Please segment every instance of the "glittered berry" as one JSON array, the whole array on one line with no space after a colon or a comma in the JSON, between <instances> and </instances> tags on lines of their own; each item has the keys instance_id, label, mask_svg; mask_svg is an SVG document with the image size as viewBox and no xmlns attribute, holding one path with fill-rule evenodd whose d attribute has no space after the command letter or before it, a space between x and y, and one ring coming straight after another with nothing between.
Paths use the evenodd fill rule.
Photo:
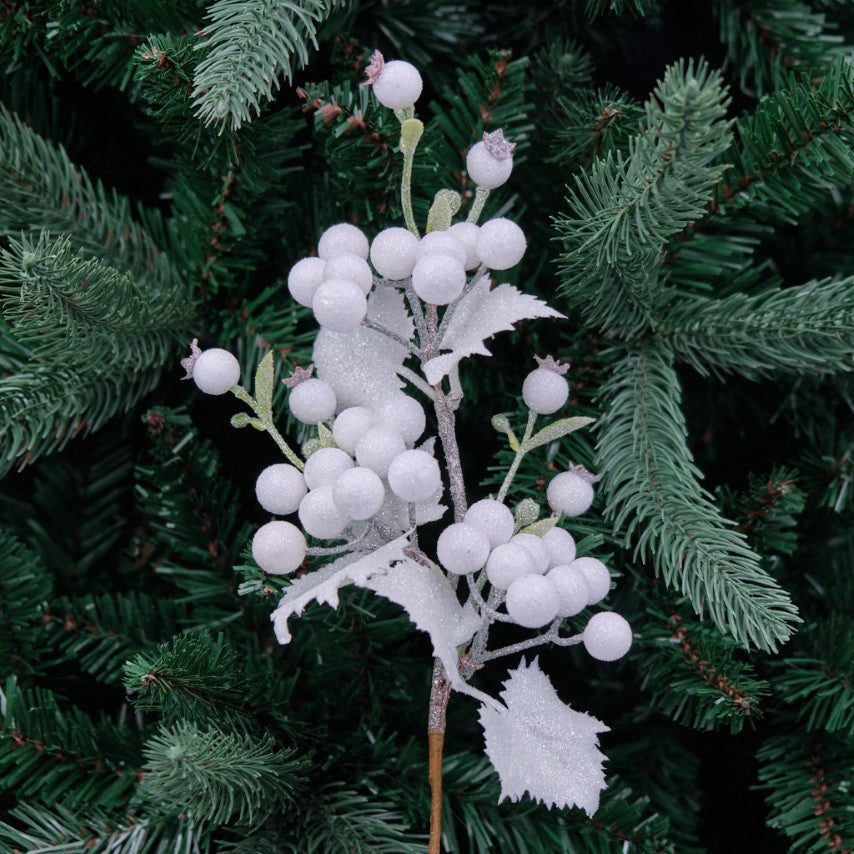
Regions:
<instances>
[{"instance_id":1,"label":"glittered berry","mask_svg":"<svg viewBox=\"0 0 854 854\"><path fill-rule=\"evenodd\" d=\"M421 239L416 249L416 263L422 258L432 255L448 255L456 259L464 267L467 259L467 253L465 245L454 235L448 230L427 233Z\"/></svg>"},{"instance_id":2,"label":"glittered berry","mask_svg":"<svg viewBox=\"0 0 854 854\"><path fill-rule=\"evenodd\" d=\"M374 239L370 248L370 256L371 262L381 277L396 281L405 279L411 275L416 261L415 254L419 243L418 238L406 228L392 227L379 232Z\"/></svg>"},{"instance_id":3,"label":"glittered berry","mask_svg":"<svg viewBox=\"0 0 854 854\"><path fill-rule=\"evenodd\" d=\"M376 514L381 508L385 498L385 488L379 476L369 469L362 467L354 467L343 471L338 477L333 486L333 499L337 508L349 518L353 520L365 520Z\"/></svg>"},{"instance_id":4,"label":"glittered berry","mask_svg":"<svg viewBox=\"0 0 854 854\"><path fill-rule=\"evenodd\" d=\"M423 257L416 262L412 275L413 288L420 299L429 304L436 305L445 305L457 299L463 291L466 280L466 274L463 265L459 260L444 254L432 254Z\"/></svg>"},{"instance_id":5,"label":"glittered berry","mask_svg":"<svg viewBox=\"0 0 854 854\"><path fill-rule=\"evenodd\" d=\"M336 256L325 262L326 266L323 275L323 280L341 279L355 283L366 296L370 291L373 284L373 274L367 261L360 256L348 253Z\"/></svg>"},{"instance_id":6,"label":"glittered berry","mask_svg":"<svg viewBox=\"0 0 854 854\"><path fill-rule=\"evenodd\" d=\"M589 586L590 594L587 605L592 605L598 603L607 596L610 590L611 579L608 569L602 561L592 557L578 557L568 565L582 572Z\"/></svg>"},{"instance_id":7,"label":"glittered berry","mask_svg":"<svg viewBox=\"0 0 854 854\"><path fill-rule=\"evenodd\" d=\"M305 531L312 536L321 539L335 539L340 537L350 520L338 508L333 499L333 486L326 485L314 490L309 491L300 504L298 511L298 517Z\"/></svg>"},{"instance_id":8,"label":"glittered berry","mask_svg":"<svg viewBox=\"0 0 854 854\"><path fill-rule=\"evenodd\" d=\"M355 406L342 410L336 417L332 427L333 437L338 447L351 455L355 453L356 444L375 424L375 414L367 407Z\"/></svg>"},{"instance_id":9,"label":"glittered berry","mask_svg":"<svg viewBox=\"0 0 854 854\"><path fill-rule=\"evenodd\" d=\"M425 451L415 449L405 451L394 458L388 469L388 480L390 488L400 498L409 503L425 501L435 495L441 484L441 475L438 463L435 458Z\"/></svg>"},{"instance_id":10,"label":"glittered berry","mask_svg":"<svg viewBox=\"0 0 854 854\"><path fill-rule=\"evenodd\" d=\"M275 464L267 467L260 473L256 481L255 492L259 503L265 510L276 515L286 515L296 512L302 499L308 490L303 473L293 466L288 464Z\"/></svg>"},{"instance_id":11,"label":"glittered berry","mask_svg":"<svg viewBox=\"0 0 854 854\"><path fill-rule=\"evenodd\" d=\"M372 80L374 93L379 103L390 109L397 110L413 106L421 94L423 86L423 82L420 74L414 66L407 62L399 60L393 60L388 62L384 62L380 71Z\"/></svg>"},{"instance_id":12,"label":"glittered berry","mask_svg":"<svg viewBox=\"0 0 854 854\"><path fill-rule=\"evenodd\" d=\"M341 474L354 466L352 458L339 448L329 447L319 449L309 456L306 462L304 470L305 481L309 488L313 490L325 485L333 485Z\"/></svg>"},{"instance_id":13,"label":"glittered berry","mask_svg":"<svg viewBox=\"0 0 854 854\"><path fill-rule=\"evenodd\" d=\"M449 526L440 534L437 544L437 557L442 566L450 573L459 575L472 573L480 569L485 565L490 553L490 546L487 537L474 527L464 523L456 523Z\"/></svg>"},{"instance_id":14,"label":"glittered berry","mask_svg":"<svg viewBox=\"0 0 854 854\"><path fill-rule=\"evenodd\" d=\"M581 612L588 604L590 596L590 589L585 576L579 569L565 564L560 564L549 570L545 577L552 582L558 592L559 598L558 616L565 617L573 616Z\"/></svg>"},{"instance_id":15,"label":"glittered berry","mask_svg":"<svg viewBox=\"0 0 854 854\"><path fill-rule=\"evenodd\" d=\"M451 225L447 232L461 242L466 251L466 256L464 264L466 270L470 271L476 269L480 264L480 259L477 253L477 242L479 234L479 227L474 223L462 222Z\"/></svg>"},{"instance_id":16,"label":"glittered berry","mask_svg":"<svg viewBox=\"0 0 854 854\"><path fill-rule=\"evenodd\" d=\"M466 167L470 178L481 188L491 190L503 185L509 178L513 168L512 150L516 145L504 139L503 133L500 129L492 133L484 133L483 140L472 146L466 157Z\"/></svg>"},{"instance_id":17,"label":"glittered berry","mask_svg":"<svg viewBox=\"0 0 854 854\"><path fill-rule=\"evenodd\" d=\"M354 254L366 260L369 252L368 240L362 231L354 225L347 223L341 223L332 226L324 231L318 243L318 254L321 259L327 261L337 256L348 254Z\"/></svg>"},{"instance_id":18,"label":"glittered berry","mask_svg":"<svg viewBox=\"0 0 854 854\"><path fill-rule=\"evenodd\" d=\"M582 635L582 641L588 653L594 658L601 661L614 661L624 656L630 649L632 642L632 631L630 625L621 615L614 612L601 612L594 615L587 624Z\"/></svg>"},{"instance_id":19,"label":"glittered berry","mask_svg":"<svg viewBox=\"0 0 854 854\"><path fill-rule=\"evenodd\" d=\"M405 394L399 394L385 400L376 411L376 423L398 430L408 445L413 444L423 433L426 427L426 416L423 408L415 399Z\"/></svg>"},{"instance_id":20,"label":"glittered berry","mask_svg":"<svg viewBox=\"0 0 854 854\"><path fill-rule=\"evenodd\" d=\"M485 567L488 580L495 587L502 590L507 590L515 580L524 576L536 574L534 562L530 552L517 543L508 542L496 546L490 554Z\"/></svg>"},{"instance_id":21,"label":"glittered berry","mask_svg":"<svg viewBox=\"0 0 854 854\"><path fill-rule=\"evenodd\" d=\"M516 223L504 218L495 218L484 223L480 227L477 244L477 254L483 264L491 270L506 270L516 265L523 257L526 247L526 240L521 228Z\"/></svg>"},{"instance_id":22,"label":"glittered berry","mask_svg":"<svg viewBox=\"0 0 854 854\"><path fill-rule=\"evenodd\" d=\"M369 468L382 478L387 477L392 461L406 450L405 441L398 431L388 427L378 426L372 428L357 442L355 450L356 458L359 465Z\"/></svg>"},{"instance_id":23,"label":"glittered berry","mask_svg":"<svg viewBox=\"0 0 854 854\"><path fill-rule=\"evenodd\" d=\"M192 372L193 381L202 392L212 395L222 395L238 384L240 377L240 365L232 353L220 348L212 348L202 352L195 361Z\"/></svg>"},{"instance_id":24,"label":"glittered berry","mask_svg":"<svg viewBox=\"0 0 854 854\"><path fill-rule=\"evenodd\" d=\"M534 562L534 568L536 573L544 574L548 571L550 560L549 553L541 538L534 534L528 533L520 533L512 537L510 542L515 543L527 549L531 555Z\"/></svg>"},{"instance_id":25,"label":"glittered berry","mask_svg":"<svg viewBox=\"0 0 854 854\"><path fill-rule=\"evenodd\" d=\"M302 564L306 554L306 544L304 534L294 525L285 521L273 521L264 525L256 531L252 541L252 551L253 559L264 572L277 575L292 572Z\"/></svg>"},{"instance_id":26,"label":"glittered berry","mask_svg":"<svg viewBox=\"0 0 854 854\"><path fill-rule=\"evenodd\" d=\"M288 290L295 301L304 306L310 308L316 292L323 279L327 262L320 258L314 257L300 259L290 270L287 281Z\"/></svg>"},{"instance_id":27,"label":"glittered berry","mask_svg":"<svg viewBox=\"0 0 854 854\"><path fill-rule=\"evenodd\" d=\"M558 613L559 601L558 593L553 584L544 576L534 574L517 578L508 588L505 602L508 615L519 625L526 628L537 628L545 626L554 620Z\"/></svg>"},{"instance_id":28,"label":"glittered berry","mask_svg":"<svg viewBox=\"0 0 854 854\"><path fill-rule=\"evenodd\" d=\"M469 506L463 520L476 528L486 535L492 548L508 542L513 535L515 521L512 512L502 503L493 499L483 499Z\"/></svg>"},{"instance_id":29,"label":"glittered berry","mask_svg":"<svg viewBox=\"0 0 854 854\"><path fill-rule=\"evenodd\" d=\"M549 505L554 512L570 517L581 515L589 509L593 501L594 493L590 479L574 471L568 471L560 474L553 478L547 489L547 498Z\"/></svg>"},{"instance_id":30,"label":"glittered berry","mask_svg":"<svg viewBox=\"0 0 854 854\"><path fill-rule=\"evenodd\" d=\"M527 375L523 383L522 392L524 402L531 411L541 415L552 414L564 406L568 399L569 393L568 383L564 376L546 368L538 368Z\"/></svg>"},{"instance_id":31,"label":"glittered berry","mask_svg":"<svg viewBox=\"0 0 854 854\"><path fill-rule=\"evenodd\" d=\"M323 380L316 378L311 378L301 382L291 389L288 399L289 409L296 419L305 424L317 424L330 418L334 414L337 403L335 394L331 385Z\"/></svg>"},{"instance_id":32,"label":"glittered berry","mask_svg":"<svg viewBox=\"0 0 854 854\"><path fill-rule=\"evenodd\" d=\"M313 313L320 326L334 332L347 332L359 327L367 312L367 300L361 288L353 282L343 279L330 279L321 283L316 292L312 304Z\"/></svg>"},{"instance_id":33,"label":"glittered berry","mask_svg":"<svg viewBox=\"0 0 854 854\"><path fill-rule=\"evenodd\" d=\"M550 559L550 566L553 567L562 564L568 564L575 560L576 554L576 546L575 541L571 534L563 528L554 527L542 537L543 543L546 547L549 553Z\"/></svg>"}]
</instances>

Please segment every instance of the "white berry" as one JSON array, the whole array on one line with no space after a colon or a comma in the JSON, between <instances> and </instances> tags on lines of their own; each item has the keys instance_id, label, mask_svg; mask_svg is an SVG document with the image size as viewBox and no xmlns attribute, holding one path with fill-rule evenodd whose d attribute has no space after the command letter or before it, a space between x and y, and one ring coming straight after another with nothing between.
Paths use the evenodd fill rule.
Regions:
<instances>
[{"instance_id":1,"label":"white berry","mask_svg":"<svg viewBox=\"0 0 854 854\"><path fill-rule=\"evenodd\" d=\"M341 474L355 465L349 455L339 448L328 447L318 449L308 457L304 470L304 477L309 489L316 489L325 485L333 485Z\"/></svg>"},{"instance_id":2,"label":"white berry","mask_svg":"<svg viewBox=\"0 0 854 854\"><path fill-rule=\"evenodd\" d=\"M361 438L374 425L375 419L374 413L366 407L354 406L343 410L336 417L332 427L333 437L339 448L352 455L355 451L356 445Z\"/></svg>"},{"instance_id":3,"label":"white berry","mask_svg":"<svg viewBox=\"0 0 854 854\"><path fill-rule=\"evenodd\" d=\"M373 91L379 103L390 109L397 110L413 106L422 92L423 82L420 74L414 66L407 62L399 60L384 63L380 72L373 82Z\"/></svg>"},{"instance_id":4,"label":"white berry","mask_svg":"<svg viewBox=\"0 0 854 854\"><path fill-rule=\"evenodd\" d=\"M506 270L516 265L523 257L526 247L526 240L521 228L516 223L504 218L495 218L484 223L480 228L477 245L477 254L484 265L493 270Z\"/></svg>"},{"instance_id":5,"label":"white berry","mask_svg":"<svg viewBox=\"0 0 854 854\"><path fill-rule=\"evenodd\" d=\"M370 256L371 262L379 275L385 278L396 281L404 279L411 275L416 261L415 255L419 242L415 235L406 228L392 227L379 232L374 239L370 248Z\"/></svg>"},{"instance_id":6,"label":"white berry","mask_svg":"<svg viewBox=\"0 0 854 854\"><path fill-rule=\"evenodd\" d=\"M264 525L256 531L252 541L252 551L253 559L264 572L277 575L292 572L300 566L306 556L306 544L304 534L294 525L285 521L273 521Z\"/></svg>"},{"instance_id":7,"label":"white berry","mask_svg":"<svg viewBox=\"0 0 854 854\"><path fill-rule=\"evenodd\" d=\"M558 615L562 617L569 617L580 613L588 604L590 596L590 589L585 576L579 569L565 564L555 566L544 576L552 582L559 594L559 606Z\"/></svg>"},{"instance_id":8,"label":"white berry","mask_svg":"<svg viewBox=\"0 0 854 854\"><path fill-rule=\"evenodd\" d=\"M526 628L538 628L546 625L553 621L558 614L559 600L558 593L553 584L544 576L534 574L521 577L512 582L507 591L506 600L507 613L517 624Z\"/></svg>"},{"instance_id":9,"label":"white berry","mask_svg":"<svg viewBox=\"0 0 854 854\"><path fill-rule=\"evenodd\" d=\"M333 489L333 499L337 508L349 518L355 520L365 520L376 514L381 508L385 498L385 489L379 476L369 469L362 467L355 467L345 470L336 480Z\"/></svg>"},{"instance_id":10,"label":"white berry","mask_svg":"<svg viewBox=\"0 0 854 854\"><path fill-rule=\"evenodd\" d=\"M530 552L517 543L508 542L496 546L490 554L485 567L488 580L494 587L505 590L517 579L527 575L536 574L534 562Z\"/></svg>"},{"instance_id":11,"label":"white berry","mask_svg":"<svg viewBox=\"0 0 854 854\"><path fill-rule=\"evenodd\" d=\"M569 397L569 387L565 377L551 370L544 368L538 368L528 374L523 383L522 392L524 401L530 410L538 414L545 415L551 414L563 407Z\"/></svg>"},{"instance_id":12,"label":"white berry","mask_svg":"<svg viewBox=\"0 0 854 854\"><path fill-rule=\"evenodd\" d=\"M331 385L325 381L318 378L312 378L302 381L291 390L288 399L289 409L296 419L305 424L317 424L331 418L335 411L337 403L335 394Z\"/></svg>"},{"instance_id":13,"label":"white berry","mask_svg":"<svg viewBox=\"0 0 854 854\"><path fill-rule=\"evenodd\" d=\"M425 451L415 449L404 451L393 459L388 469L388 480L390 488L399 498L410 503L424 501L435 495L441 484L441 475L438 463L435 458Z\"/></svg>"},{"instance_id":14,"label":"white berry","mask_svg":"<svg viewBox=\"0 0 854 854\"><path fill-rule=\"evenodd\" d=\"M610 590L611 579L608 569L602 561L592 557L578 557L569 566L582 572L590 589L590 597L587 604L592 605L597 603L606 597Z\"/></svg>"},{"instance_id":15,"label":"white berry","mask_svg":"<svg viewBox=\"0 0 854 854\"><path fill-rule=\"evenodd\" d=\"M213 395L222 395L238 384L240 377L240 365L232 353L220 348L212 348L202 352L196 360L192 370L192 378L196 385L203 393Z\"/></svg>"},{"instance_id":16,"label":"white berry","mask_svg":"<svg viewBox=\"0 0 854 854\"><path fill-rule=\"evenodd\" d=\"M600 612L591 617L584 630L582 640L587 652L594 658L601 661L614 661L624 656L630 649L632 642L632 631L630 625L621 615L614 612Z\"/></svg>"},{"instance_id":17,"label":"white berry","mask_svg":"<svg viewBox=\"0 0 854 854\"><path fill-rule=\"evenodd\" d=\"M513 168L512 155L500 160L490 153L485 143L481 141L472 146L466 157L466 167L469 175L475 184L485 189L495 189L504 184L509 178Z\"/></svg>"},{"instance_id":18,"label":"white berry","mask_svg":"<svg viewBox=\"0 0 854 854\"><path fill-rule=\"evenodd\" d=\"M570 517L581 515L589 509L593 501L594 495L593 487L588 479L573 471L568 471L560 474L553 478L547 489L547 498L549 505L554 512Z\"/></svg>"},{"instance_id":19,"label":"white berry","mask_svg":"<svg viewBox=\"0 0 854 854\"><path fill-rule=\"evenodd\" d=\"M456 236L446 231L436 231L425 234L420 240L416 250L416 262L424 257L439 254L448 255L456 259L460 264L465 265L467 257L466 247Z\"/></svg>"},{"instance_id":20,"label":"white berry","mask_svg":"<svg viewBox=\"0 0 854 854\"><path fill-rule=\"evenodd\" d=\"M480 569L485 565L490 553L490 546L487 537L478 530L470 525L463 523L456 523L449 526L440 534L437 544L437 556L442 566L450 573L459 575L472 573Z\"/></svg>"},{"instance_id":21,"label":"white berry","mask_svg":"<svg viewBox=\"0 0 854 854\"><path fill-rule=\"evenodd\" d=\"M465 269L460 261L448 255L439 254L425 256L416 262L412 275L412 283L416 293L424 302L434 305L446 305L458 298L464 289L466 278Z\"/></svg>"},{"instance_id":22,"label":"white berry","mask_svg":"<svg viewBox=\"0 0 854 854\"><path fill-rule=\"evenodd\" d=\"M373 284L373 274L367 261L363 258L354 254L342 254L331 258L326 264L322 280L341 279L353 282L360 288L365 295L369 293Z\"/></svg>"},{"instance_id":23,"label":"white berry","mask_svg":"<svg viewBox=\"0 0 854 854\"><path fill-rule=\"evenodd\" d=\"M304 306L310 308L317 289L322 281L327 262L320 258L314 257L300 259L290 270L287 281L288 290L295 301Z\"/></svg>"},{"instance_id":24,"label":"white berry","mask_svg":"<svg viewBox=\"0 0 854 854\"><path fill-rule=\"evenodd\" d=\"M321 539L334 539L339 537L349 522L348 518L337 507L333 498L333 488L329 484L314 490L309 491L300 504L298 512L299 519L305 531L314 537Z\"/></svg>"},{"instance_id":25,"label":"white berry","mask_svg":"<svg viewBox=\"0 0 854 854\"><path fill-rule=\"evenodd\" d=\"M361 288L353 282L343 279L330 279L321 283L316 292L312 305L314 315L319 325L334 332L347 332L359 327L367 312L367 300Z\"/></svg>"},{"instance_id":26,"label":"white berry","mask_svg":"<svg viewBox=\"0 0 854 854\"><path fill-rule=\"evenodd\" d=\"M541 538L532 533L520 533L512 537L510 542L515 543L527 549L533 558L535 572L541 574L545 574L549 568L550 560L550 556L548 551Z\"/></svg>"},{"instance_id":27,"label":"white berry","mask_svg":"<svg viewBox=\"0 0 854 854\"><path fill-rule=\"evenodd\" d=\"M422 435L426 427L426 416L423 408L415 399L405 394L399 394L385 400L378 408L376 414L376 420L378 424L396 429L400 432L407 444L411 445Z\"/></svg>"},{"instance_id":28,"label":"white berry","mask_svg":"<svg viewBox=\"0 0 854 854\"><path fill-rule=\"evenodd\" d=\"M546 547L550 556L550 566L552 567L563 564L568 564L575 560L576 554L576 546L575 541L571 534L563 528L553 527L542 538L543 543Z\"/></svg>"},{"instance_id":29,"label":"white berry","mask_svg":"<svg viewBox=\"0 0 854 854\"><path fill-rule=\"evenodd\" d=\"M355 451L358 464L372 470L382 478L387 477L392 461L406 450L404 439L398 431L387 427L378 426L372 428L357 442Z\"/></svg>"},{"instance_id":30,"label":"white berry","mask_svg":"<svg viewBox=\"0 0 854 854\"><path fill-rule=\"evenodd\" d=\"M486 535L492 548L508 542L512 536L515 525L515 521L512 512L502 503L493 499L482 499L469 507L464 517L464 521L476 528Z\"/></svg>"},{"instance_id":31,"label":"white berry","mask_svg":"<svg viewBox=\"0 0 854 854\"><path fill-rule=\"evenodd\" d=\"M278 515L286 515L296 512L302 499L308 490L303 474L294 466L287 464L275 464L265 468L259 475L256 481L255 492L260 505L269 512Z\"/></svg>"},{"instance_id":32,"label":"white berry","mask_svg":"<svg viewBox=\"0 0 854 854\"><path fill-rule=\"evenodd\" d=\"M476 269L480 263L480 259L477 253L477 242L479 234L479 228L476 224L467 222L460 222L453 225L448 229L448 233L452 235L460 241L466 250L466 258L464 264L466 270L470 271Z\"/></svg>"},{"instance_id":33,"label":"white berry","mask_svg":"<svg viewBox=\"0 0 854 854\"><path fill-rule=\"evenodd\" d=\"M337 256L347 254L354 254L362 258L367 259L369 252L368 240L362 231L354 225L347 223L341 223L332 226L324 231L318 243L318 254L320 258L327 261Z\"/></svg>"}]
</instances>

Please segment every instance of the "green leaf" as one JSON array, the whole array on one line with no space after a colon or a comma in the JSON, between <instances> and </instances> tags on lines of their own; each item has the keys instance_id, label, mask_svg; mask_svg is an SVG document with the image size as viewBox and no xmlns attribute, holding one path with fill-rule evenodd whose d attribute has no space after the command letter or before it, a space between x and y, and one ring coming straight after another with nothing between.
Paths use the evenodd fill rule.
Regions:
<instances>
[{"instance_id":1,"label":"green leaf","mask_svg":"<svg viewBox=\"0 0 854 854\"><path fill-rule=\"evenodd\" d=\"M402 153L412 155L415 151L424 131L424 125L420 120L412 118L402 122L401 128L400 149Z\"/></svg>"},{"instance_id":2,"label":"green leaf","mask_svg":"<svg viewBox=\"0 0 854 854\"><path fill-rule=\"evenodd\" d=\"M255 377L255 386L256 410L261 417L272 420L272 399L274 383L274 371L273 352L269 351L259 364Z\"/></svg>"},{"instance_id":3,"label":"green leaf","mask_svg":"<svg viewBox=\"0 0 854 854\"><path fill-rule=\"evenodd\" d=\"M529 533L537 536L542 537L554 528L559 518L558 516L550 516L537 521L523 528L519 533Z\"/></svg>"},{"instance_id":4,"label":"green leaf","mask_svg":"<svg viewBox=\"0 0 854 854\"><path fill-rule=\"evenodd\" d=\"M539 446L553 442L581 428L593 423L595 419L584 416L576 416L556 421L542 429L528 439L524 444L525 450L529 451Z\"/></svg>"},{"instance_id":5,"label":"green leaf","mask_svg":"<svg viewBox=\"0 0 854 854\"><path fill-rule=\"evenodd\" d=\"M337 443L335 441L331 430L322 423L318 423L317 427L318 431L318 435L317 440L322 448L333 447L337 447Z\"/></svg>"},{"instance_id":6,"label":"green leaf","mask_svg":"<svg viewBox=\"0 0 854 854\"><path fill-rule=\"evenodd\" d=\"M538 503L530 498L525 498L519 503L515 509L514 514L517 529L521 529L533 525L537 520L540 514L540 507Z\"/></svg>"},{"instance_id":7,"label":"green leaf","mask_svg":"<svg viewBox=\"0 0 854 854\"><path fill-rule=\"evenodd\" d=\"M429 212L426 230L427 232L447 230L451 226L452 218L459 210L461 206L461 197L459 193L451 190L444 189L437 192Z\"/></svg>"},{"instance_id":8,"label":"green leaf","mask_svg":"<svg viewBox=\"0 0 854 854\"><path fill-rule=\"evenodd\" d=\"M257 419L252 417L246 413L238 413L233 416L232 417L230 422L232 427L239 429L251 426L257 430L262 431L265 429L264 425Z\"/></svg>"}]
</instances>

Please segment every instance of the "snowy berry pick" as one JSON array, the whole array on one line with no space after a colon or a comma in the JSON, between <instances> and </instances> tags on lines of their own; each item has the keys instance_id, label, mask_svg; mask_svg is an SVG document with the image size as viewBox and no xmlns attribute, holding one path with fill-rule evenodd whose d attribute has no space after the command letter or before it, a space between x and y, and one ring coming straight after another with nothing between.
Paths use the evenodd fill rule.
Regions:
<instances>
[{"instance_id":1,"label":"snowy berry pick","mask_svg":"<svg viewBox=\"0 0 854 854\"><path fill-rule=\"evenodd\" d=\"M593 814L605 783L597 735L608 727L562 703L535 658L511 671L499 701L469 683L486 662L544 644L582 645L591 656L606 663L624 656L632 644L631 628L621 616L608 610L591 615L585 610L606 598L612 581L607 566L594 557L577 555L574 537L561 523L589 510L597 478L580 466L554 476L545 492L551 515L539 521L540 508L528 498L513 513L505 501L524 455L591 423L587 417L560 418L535 431L538 418L555 414L568 402L567 366L547 356L525 378L520 392L530 413L524 435L518 440L504 415L492 419L516 453L497 494L469 505L455 433L455 411L463 398L458 374L465 359L489 353L484 342L522 319L562 316L540 300L508 284L493 285L492 273L518 265L527 247L523 230L505 217L477 224L489 192L505 183L513 170L512 146L500 129L486 134L468 152L465 168L478 189L465 221L452 222L462 200L453 190L438 192L422 236L416 224L411 201L412 162L424 128L413 112L422 87L419 71L404 61L387 62L376 51L367 72L377 101L395 111L401 125L403 227L387 228L369 238L353 223L334 224L319 237L318 256L294 263L286 283L293 300L312 309L319 326L311 369L297 368L287 380L291 415L317 433L296 453L274 426L272 404L274 369L272 353L263 358L255 376L254 397L238 383L240 370L235 357L223 350L194 351L182 364L203 393L220 394L230 390L253 411L234 416L231 423L268 431L288 461L262 470L255 485L259 504L275 518L258 529L252 541L252 556L265 574L289 574L309 562L310 570L292 580L271 618L280 643L290 642L289 620L314 602L337 606L339 588L352 583L401 604L417 627L430 635L436 660L429 706L430 779L434 805L441 802L441 750L448 700L452 689L479 699L488 755L501 778L501 797L517 800L526 792L550 806L578 805ZM535 631L528 639L499 649L489 647L490 628L500 621ZM434 556L419 547L419 526L443 521ZM563 635L564 619L581 615L587 622L581 634ZM442 451L441 466L425 408L431 410ZM431 819L431 851L439 851L440 824Z\"/></svg>"}]
</instances>

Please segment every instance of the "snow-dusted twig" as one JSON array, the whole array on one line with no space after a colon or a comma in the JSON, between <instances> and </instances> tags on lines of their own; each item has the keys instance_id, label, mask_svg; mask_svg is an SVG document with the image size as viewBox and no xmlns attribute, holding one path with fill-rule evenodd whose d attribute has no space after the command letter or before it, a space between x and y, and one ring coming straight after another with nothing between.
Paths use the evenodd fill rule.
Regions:
<instances>
[{"instance_id":1,"label":"snow-dusted twig","mask_svg":"<svg viewBox=\"0 0 854 854\"><path fill-rule=\"evenodd\" d=\"M362 325L379 333L382 334L409 351L411 355L421 358L422 354L420 350L407 340L393 331L367 318L362 320Z\"/></svg>"},{"instance_id":2,"label":"snow-dusted twig","mask_svg":"<svg viewBox=\"0 0 854 854\"><path fill-rule=\"evenodd\" d=\"M546 643L553 643L560 646L569 646L576 645L582 642L583 638L582 634L575 635L568 637L560 637L558 631L562 621L559 617L549 627L547 632L520 642L493 650L485 651L477 661L484 662L508 655L527 650Z\"/></svg>"},{"instance_id":3,"label":"snow-dusted twig","mask_svg":"<svg viewBox=\"0 0 854 854\"><path fill-rule=\"evenodd\" d=\"M522 440L498 493L497 500L503 502L518 470L519 466L527 451L526 443L532 434L537 415L534 411L530 411L528 417L526 428Z\"/></svg>"}]
</instances>

